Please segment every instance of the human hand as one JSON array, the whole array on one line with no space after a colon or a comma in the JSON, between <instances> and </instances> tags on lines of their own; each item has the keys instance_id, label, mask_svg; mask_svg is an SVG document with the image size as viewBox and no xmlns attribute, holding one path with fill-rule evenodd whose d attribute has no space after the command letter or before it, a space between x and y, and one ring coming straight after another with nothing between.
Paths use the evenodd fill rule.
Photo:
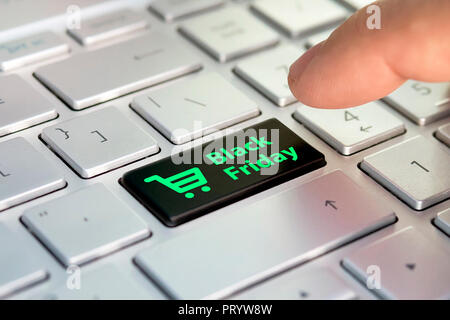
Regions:
<instances>
[{"instance_id":1,"label":"human hand","mask_svg":"<svg viewBox=\"0 0 450 320\"><path fill-rule=\"evenodd\" d=\"M325 41L313 47L301 57L291 66L288 79L291 90L297 99L306 105L321 108L342 108L360 105L383 97L389 94L409 79L430 82L444 82L450 80L450 0L382 0L374 3L381 8L381 29L368 29L367 24L368 15L365 7L357 12L341 26Z\"/></svg>"}]
</instances>

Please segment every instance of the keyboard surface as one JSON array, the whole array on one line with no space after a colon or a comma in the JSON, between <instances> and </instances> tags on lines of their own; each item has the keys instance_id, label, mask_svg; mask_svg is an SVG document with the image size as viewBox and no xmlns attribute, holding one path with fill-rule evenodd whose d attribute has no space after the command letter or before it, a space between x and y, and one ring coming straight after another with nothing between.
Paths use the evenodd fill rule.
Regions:
<instances>
[{"instance_id":1,"label":"keyboard surface","mask_svg":"<svg viewBox=\"0 0 450 320\"><path fill-rule=\"evenodd\" d=\"M286 78L290 64L311 46L325 39L338 24L355 10L371 2L364 0L322 0L314 4L301 0L230 0L42 1L39 7L32 1L0 0L0 34L0 240L12 244L0 248L0 299L158 299L187 298L248 299L448 299L450 295L449 167L450 83L429 84L412 81L384 99L346 110L316 110L298 103L288 89ZM248 128L280 129L281 150L273 151L266 136L252 136L236 150L225 147L218 153L208 152L213 167L208 169L202 164L174 165L174 155L188 154L213 141ZM67 278L79 269L84 290L73 290L66 285ZM381 274L381 286L373 288L370 275L378 267ZM274 165L279 171L269 178L258 174ZM242 155L258 151L254 163L241 161ZM84 28L72 29L79 21ZM434 269L431 260L441 266Z\"/></svg>"}]
</instances>

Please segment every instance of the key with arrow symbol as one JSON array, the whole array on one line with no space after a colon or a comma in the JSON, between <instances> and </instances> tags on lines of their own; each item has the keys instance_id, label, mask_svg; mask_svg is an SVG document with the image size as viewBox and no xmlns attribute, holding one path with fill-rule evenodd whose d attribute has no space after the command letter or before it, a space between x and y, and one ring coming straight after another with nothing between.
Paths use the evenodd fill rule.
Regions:
<instances>
[{"instance_id":1,"label":"key with arrow symbol","mask_svg":"<svg viewBox=\"0 0 450 320\"><path fill-rule=\"evenodd\" d=\"M335 205L336 201L328 200L326 200L325 203L325 207L330 206L334 209L337 210L338 210L337 206Z\"/></svg>"},{"instance_id":2,"label":"key with arrow symbol","mask_svg":"<svg viewBox=\"0 0 450 320\"><path fill-rule=\"evenodd\" d=\"M300 290L299 295L302 299L307 299L309 297L309 293L305 291L301 291Z\"/></svg>"},{"instance_id":3,"label":"key with arrow symbol","mask_svg":"<svg viewBox=\"0 0 450 320\"><path fill-rule=\"evenodd\" d=\"M7 177L11 175L11 174L3 172L0 170L0 175L3 177Z\"/></svg>"},{"instance_id":4,"label":"key with arrow symbol","mask_svg":"<svg viewBox=\"0 0 450 320\"><path fill-rule=\"evenodd\" d=\"M416 264L414 263L408 263L405 265L409 270L413 271L416 267Z\"/></svg>"},{"instance_id":5,"label":"key with arrow symbol","mask_svg":"<svg viewBox=\"0 0 450 320\"><path fill-rule=\"evenodd\" d=\"M360 128L361 133L362 132L364 132L368 133L369 131L372 127L372 126L365 127L365 129L362 125Z\"/></svg>"}]
</instances>

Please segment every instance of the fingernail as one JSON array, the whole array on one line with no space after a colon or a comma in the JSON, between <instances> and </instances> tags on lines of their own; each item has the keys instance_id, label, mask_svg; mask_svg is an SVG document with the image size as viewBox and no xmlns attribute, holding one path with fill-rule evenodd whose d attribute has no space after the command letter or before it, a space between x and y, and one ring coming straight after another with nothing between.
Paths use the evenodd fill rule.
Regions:
<instances>
[{"instance_id":1,"label":"fingernail","mask_svg":"<svg viewBox=\"0 0 450 320\"><path fill-rule=\"evenodd\" d=\"M291 65L288 77L289 83L293 83L300 78L307 67L311 61L316 55L320 48L322 44L321 42L310 49Z\"/></svg>"}]
</instances>

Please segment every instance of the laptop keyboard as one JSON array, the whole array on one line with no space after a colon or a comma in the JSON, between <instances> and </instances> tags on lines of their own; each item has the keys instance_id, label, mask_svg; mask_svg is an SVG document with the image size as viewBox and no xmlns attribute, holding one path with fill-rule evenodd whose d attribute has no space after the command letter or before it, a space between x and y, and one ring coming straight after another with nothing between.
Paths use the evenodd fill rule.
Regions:
<instances>
[{"instance_id":1,"label":"laptop keyboard","mask_svg":"<svg viewBox=\"0 0 450 320\"><path fill-rule=\"evenodd\" d=\"M33 1L0 1L0 40L0 241L4 244L0 249L0 299L156 299L179 298L253 299L450 299L449 235L450 159L449 147L450 83L426 83L411 81L384 99L346 110L321 110L308 108L295 100L286 83L289 67L306 49L325 39L340 22L370 1L245 0L241 1L210 0L100 1L83 0L77 4L82 10L81 29L67 28L65 11L75 13L72 0L37 7ZM77 290L67 285L67 278L79 269L83 289ZM279 149L271 145L272 129L278 129ZM238 147L229 148L222 137L234 136ZM373 272L379 272L381 286L371 286ZM222 148L211 150L208 146L222 144ZM211 163L201 163L203 154ZM175 163L188 157L189 163Z\"/></svg>"}]
</instances>

